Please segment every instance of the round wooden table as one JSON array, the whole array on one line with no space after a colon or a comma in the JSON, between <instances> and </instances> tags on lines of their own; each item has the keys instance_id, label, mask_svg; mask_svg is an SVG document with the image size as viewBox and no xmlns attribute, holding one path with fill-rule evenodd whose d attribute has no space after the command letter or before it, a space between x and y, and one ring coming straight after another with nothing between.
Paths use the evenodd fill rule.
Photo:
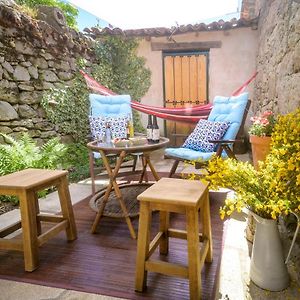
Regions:
<instances>
[{"instance_id":1,"label":"round wooden table","mask_svg":"<svg viewBox=\"0 0 300 300\"><path fill-rule=\"evenodd\" d=\"M119 186L116 180L122 163L126 155L134 153L142 153L143 165L139 181L142 184L146 171L148 165L156 181L158 181L160 178L151 162L150 157L151 152L166 147L169 142L169 138L161 137L158 143L148 143L141 145L131 145L124 147L118 147L111 143L104 143L96 141L91 142L87 144L90 154L90 160L93 156L93 152L99 152L103 161L103 163L108 174L109 180L109 184L107 187L92 227L92 233L96 232L97 225L98 225L101 218L110 194L113 190L120 204L122 210L131 235L133 239L136 239L136 234L131 222L129 214L126 206ZM111 166L107 156L110 154L116 154L118 157L114 169Z\"/></svg>"}]
</instances>

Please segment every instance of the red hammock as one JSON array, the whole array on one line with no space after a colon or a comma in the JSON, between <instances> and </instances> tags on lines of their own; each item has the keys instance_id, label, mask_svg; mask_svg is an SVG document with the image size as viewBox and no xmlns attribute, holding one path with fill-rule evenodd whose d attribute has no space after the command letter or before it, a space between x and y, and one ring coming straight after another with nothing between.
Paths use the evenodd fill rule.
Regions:
<instances>
[{"instance_id":1,"label":"red hammock","mask_svg":"<svg viewBox=\"0 0 300 300\"><path fill-rule=\"evenodd\" d=\"M174 108L169 108L159 107L142 104L136 101L132 100L131 103L132 108L144 113L154 115L158 117L163 119L182 122L189 123L195 123L202 119L206 119L208 116L212 108L211 104L192 106L194 107ZM88 87L93 90L103 95L111 96L112 95L117 95L117 94L99 83L83 71L79 70L85 79ZM243 85L232 93L232 96L236 96L242 93L253 79L256 77L257 73L256 71Z\"/></svg>"}]
</instances>

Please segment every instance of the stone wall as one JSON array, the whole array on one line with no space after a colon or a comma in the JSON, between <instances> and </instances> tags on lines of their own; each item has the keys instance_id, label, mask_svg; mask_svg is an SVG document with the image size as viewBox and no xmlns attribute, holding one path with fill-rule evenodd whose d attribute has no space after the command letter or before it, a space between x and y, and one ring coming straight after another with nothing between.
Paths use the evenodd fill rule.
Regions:
<instances>
[{"instance_id":1,"label":"stone wall","mask_svg":"<svg viewBox=\"0 0 300 300\"><path fill-rule=\"evenodd\" d=\"M76 66L76 60L79 58L84 58L88 61L93 61L92 41L80 33L70 29L66 26L62 26L60 31L43 21L30 18L19 10L12 1L8 1L0 0L0 132L8 134L17 138L23 132L27 132L40 143L58 134L54 125L49 122L45 117L45 113L40 104L43 92L55 87L64 86L72 79L77 71Z\"/></svg>"},{"instance_id":2,"label":"stone wall","mask_svg":"<svg viewBox=\"0 0 300 300\"><path fill-rule=\"evenodd\" d=\"M257 62L258 75L256 80L255 93L254 111L270 108L280 113L286 113L291 111L300 106L300 9L300 5L299 1L289 0L258 0L256 4L257 13L260 13L259 26L259 40Z\"/></svg>"}]
</instances>

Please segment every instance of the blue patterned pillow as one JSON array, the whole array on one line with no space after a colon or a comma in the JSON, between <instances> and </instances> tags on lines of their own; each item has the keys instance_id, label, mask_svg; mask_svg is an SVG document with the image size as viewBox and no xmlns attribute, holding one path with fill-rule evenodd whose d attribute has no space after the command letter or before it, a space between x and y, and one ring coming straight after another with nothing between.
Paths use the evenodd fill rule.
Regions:
<instances>
[{"instance_id":1,"label":"blue patterned pillow","mask_svg":"<svg viewBox=\"0 0 300 300\"><path fill-rule=\"evenodd\" d=\"M205 152L214 152L217 146L217 145L209 142L209 140L220 140L224 135L226 131L230 125L228 122L215 122L204 120L200 120L196 126L194 130L189 136L184 143L182 147L187 148L198 151Z\"/></svg>"},{"instance_id":2,"label":"blue patterned pillow","mask_svg":"<svg viewBox=\"0 0 300 300\"><path fill-rule=\"evenodd\" d=\"M128 117L113 117L115 118L109 117L110 128L111 132L112 138L126 138L127 136L127 131Z\"/></svg>"},{"instance_id":3,"label":"blue patterned pillow","mask_svg":"<svg viewBox=\"0 0 300 300\"><path fill-rule=\"evenodd\" d=\"M120 117L92 116L90 114L89 119L91 133L93 140L103 140L104 137L106 132L106 127L109 126L111 133L111 137L114 138L126 138L127 134L127 126L129 118L129 117L124 116Z\"/></svg>"},{"instance_id":4,"label":"blue patterned pillow","mask_svg":"<svg viewBox=\"0 0 300 300\"><path fill-rule=\"evenodd\" d=\"M105 135L105 132L107 123L107 119L106 117L98 116L91 116L90 114L89 119L91 133L93 140L102 140Z\"/></svg>"}]
</instances>

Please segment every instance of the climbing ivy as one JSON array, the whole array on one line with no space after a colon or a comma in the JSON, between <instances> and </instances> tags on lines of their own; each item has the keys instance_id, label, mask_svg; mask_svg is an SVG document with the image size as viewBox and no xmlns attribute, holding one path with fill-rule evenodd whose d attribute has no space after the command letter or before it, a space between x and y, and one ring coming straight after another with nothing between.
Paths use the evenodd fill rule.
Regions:
<instances>
[{"instance_id":1,"label":"climbing ivy","mask_svg":"<svg viewBox=\"0 0 300 300\"><path fill-rule=\"evenodd\" d=\"M113 37L109 36L104 38L100 41L96 42L95 47L96 63L87 68L84 59L78 60L78 69L86 69L90 71L92 77L118 94L130 94L132 99L139 101L142 96L148 91L151 82L150 79L151 75L150 70L145 67L145 59L137 56L136 52L138 45L138 41L134 39L123 39L120 37ZM66 87L62 89L55 89L44 95L42 104L46 111L48 117L63 133L72 135L75 141L83 143L87 141L89 131L88 116L89 103L88 98L89 91L82 77L78 72L73 81L73 83L70 87ZM143 130L138 113L134 112L134 126L136 131L142 132Z\"/></svg>"}]
</instances>

